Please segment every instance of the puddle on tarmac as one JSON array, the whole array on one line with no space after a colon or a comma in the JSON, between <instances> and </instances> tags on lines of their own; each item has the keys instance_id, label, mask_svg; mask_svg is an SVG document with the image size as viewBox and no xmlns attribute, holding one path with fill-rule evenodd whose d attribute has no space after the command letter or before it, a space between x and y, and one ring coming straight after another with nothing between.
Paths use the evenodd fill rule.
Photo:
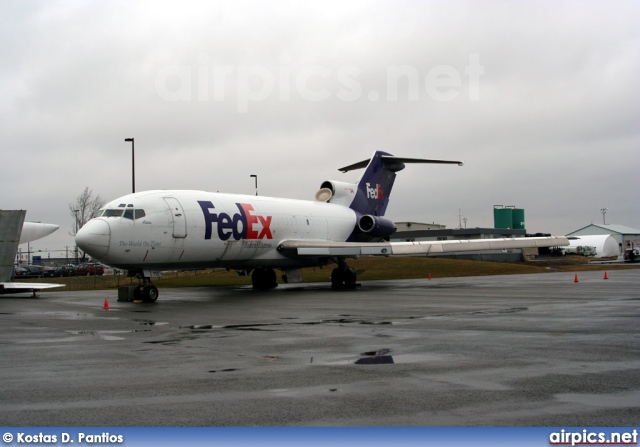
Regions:
<instances>
[{"instance_id":1,"label":"puddle on tarmac","mask_svg":"<svg viewBox=\"0 0 640 447\"><path fill-rule=\"evenodd\" d=\"M364 357L357 360L354 363L358 365L387 364L395 364L393 357L389 355L384 355L382 356L378 356Z\"/></svg>"},{"instance_id":2,"label":"puddle on tarmac","mask_svg":"<svg viewBox=\"0 0 640 447\"><path fill-rule=\"evenodd\" d=\"M393 354L391 349L384 348L376 351L367 351L359 354L358 358L343 356L314 356L310 358L310 364L327 365L344 365L348 364L367 365L394 364L403 364L431 362L441 360L441 356L427 353L419 354Z\"/></svg>"},{"instance_id":3,"label":"puddle on tarmac","mask_svg":"<svg viewBox=\"0 0 640 447\"><path fill-rule=\"evenodd\" d=\"M148 332L151 330L123 330L101 331L97 331L87 330L85 331L65 331L74 335L90 336L99 339L111 341L125 340L125 338L113 334L122 334L140 332Z\"/></svg>"},{"instance_id":4,"label":"puddle on tarmac","mask_svg":"<svg viewBox=\"0 0 640 447\"><path fill-rule=\"evenodd\" d=\"M388 321L375 321L358 318L340 318L336 319L331 319L314 321L298 322L264 323L225 325L226 326L212 325L194 325L180 326L180 329L187 329L203 331L204 330L221 329L225 329L249 331L271 331L278 330L278 328L293 325L311 325L334 324L351 324L374 325L391 325L395 323ZM283 319L298 319L296 318L280 318ZM169 323L154 323L157 325ZM147 321L145 320L133 320L136 321Z\"/></svg>"},{"instance_id":5,"label":"puddle on tarmac","mask_svg":"<svg viewBox=\"0 0 640 447\"><path fill-rule=\"evenodd\" d=\"M435 314L422 317L417 317L423 319L428 319L436 317L448 317L464 315L488 315L507 314L523 312L530 310L526 307L515 307L513 308L496 309L492 309L473 311L459 312L445 313Z\"/></svg>"},{"instance_id":6,"label":"puddle on tarmac","mask_svg":"<svg viewBox=\"0 0 640 447\"><path fill-rule=\"evenodd\" d=\"M132 320L139 323L144 326L158 326L167 325L170 323L166 322L157 322L153 320L136 319Z\"/></svg>"},{"instance_id":7,"label":"puddle on tarmac","mask_svg":"<svg viewBox=\"0 0 640 447\"><path fill-rule=\"evenodd\" d=\"M38 317L42 317L50 319L73 320L118 320L120 317L97 316L93 314L86 313L55 311L50 312L46 311L38 311L34 312L28 311L15 313L16 315L30 317L34 316Z\"/></svg>"}]
</instances>

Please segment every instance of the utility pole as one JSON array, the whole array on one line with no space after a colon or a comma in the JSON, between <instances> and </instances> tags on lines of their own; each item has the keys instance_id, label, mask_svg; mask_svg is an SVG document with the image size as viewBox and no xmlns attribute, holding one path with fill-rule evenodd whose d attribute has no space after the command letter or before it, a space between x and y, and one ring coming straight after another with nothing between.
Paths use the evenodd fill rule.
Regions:
<instances>
[{"instance_id":1,"label":"utility pole","mask_svg":"<svg viewBox=\"0 0 640 447\"><path fill-rule=\"evenodd\" d=\"M601 212L603 216L603 225L606 225L605 218L606 213L608 210L608 208L604 207L600 209Z\"/></svg>"},{"instance_id":2,"label":"utility pole","mask_svg":"<svg viewBox=\"0 0 640 447\"><path fill-rule=\"evenodd\" d=\"M251 175L249 176L255 179L255 195L258 196L258 182L257 175Z\"/></svg>"},{"instance_id":3,"label":"utility pole","mask_svg":"<svg viewBox=\"0 0 640 447\"><path fill-rule=\"evenodd\" d=\"M134 138L127 138L123 141L127 142L131 142L132 152L132 193L135 193L135 163L134 142Z\"/></svg>"}]
</instances>

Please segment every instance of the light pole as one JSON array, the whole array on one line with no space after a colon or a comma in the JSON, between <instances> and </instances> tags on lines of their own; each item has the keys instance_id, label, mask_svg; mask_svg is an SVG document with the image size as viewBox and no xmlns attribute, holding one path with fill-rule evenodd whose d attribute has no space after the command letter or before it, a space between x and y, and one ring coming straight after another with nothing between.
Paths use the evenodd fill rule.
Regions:
<instances>
[{"instance_id":1,"label":"light pole","mask_svg":"<svg viewBox=\"0 0 640 447\"><path fill-rule=\"evenodd\" d=\"M258 196L258 184L257 175L251 175L249 176L255 179L255 187L256 191L255 195Z\"/></svg>"},{"instance_id":2,"label":"light pole","mask_svg":"<svg viewBox=\"0 0 640 447\"><path fill-rule=\"evenodd\" d=\"M79 210L77 209L74 210L75 216L75 235L77 235L78 227L78 214ZM78 248L76 243L75 248L75 260L76 266L78 263Z\"/></svg>"},{"instance_id":3,"label":"light pole","mask_svg":"<svg viewBox=\"0 0 640 447\"><path fill-rule=\"evenodd\" d=\"M132 193L135 193L135 163L134 142L134 138L127 138L123 141L127 142L131 142L132 150Z\"/></svg>"},{"instance_id":4,"label":"light pole","mask_svg":"<svg viewBox=\"0 0 640 447\"><path fill-rule=\"evenodd\" d=\"M605 218L606 213L608 210L608 208L604 207L600 209L601 212L603 216L603 225L606 225Z\"/></svg>"}]
</instances>

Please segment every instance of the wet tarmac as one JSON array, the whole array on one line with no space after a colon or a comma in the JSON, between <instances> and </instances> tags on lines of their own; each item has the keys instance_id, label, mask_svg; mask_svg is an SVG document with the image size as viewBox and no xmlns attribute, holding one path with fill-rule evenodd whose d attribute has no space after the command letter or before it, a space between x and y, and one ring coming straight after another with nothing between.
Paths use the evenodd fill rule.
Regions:
<instances>
[{"instance_id":1,"label":"wet tarmac","mask_svg":"<svg viewBox=\"0 0 640 447\"><path fill-rule=\"evenodd\" d=\"M355 291L332 291L328 284L283 285L267 293L244 287L162 289L155 304L116 302L117 291L43 292L39 298L0 295L0 426L571 426L635 426L640 418L640 270L612 271L604 281L602 272L580 272L578 284L569 273L366 282ZM110 309L102 309L106 298Z\"/></svg>"}]
</instances>

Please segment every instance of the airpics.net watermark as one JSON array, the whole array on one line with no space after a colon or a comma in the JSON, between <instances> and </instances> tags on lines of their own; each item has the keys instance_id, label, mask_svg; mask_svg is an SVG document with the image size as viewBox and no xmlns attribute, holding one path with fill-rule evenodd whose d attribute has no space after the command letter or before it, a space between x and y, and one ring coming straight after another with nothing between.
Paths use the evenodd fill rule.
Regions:
<instances>
[{"instance_id":1,"label":"airpics.net watermark","mask_svg":"<svg viewBox=\"0 0 640 447\"><path fill-rule=\"evenodd\" d=\"M197 66L183 65L165 65L156 73L155 88L160 98L168 102L191 101L235 101L238 113L248 113L250 104L273 99L284 101L299 99L312 102L328 101L332 98L347 102L362 100L373 102L383 101L396 102L401 100L420 101L426 98L441 102L451 101L466 96L469 101L478 101L480 97L480 77L485 71L480 62L479 54L469 54L468 63L463 67L456 68L450 65L435 65L423 74L413 65L387 66L384 75L384 82L377 84L383 88L364 90L363 85L363 71L355 65L346 65L333 70L321 65L310 65L293 68L289 55L281 55L278 67L272 68L262 65L211 65L209 56L205 53L198 55Z\"/></svg>"}]
</instances>

